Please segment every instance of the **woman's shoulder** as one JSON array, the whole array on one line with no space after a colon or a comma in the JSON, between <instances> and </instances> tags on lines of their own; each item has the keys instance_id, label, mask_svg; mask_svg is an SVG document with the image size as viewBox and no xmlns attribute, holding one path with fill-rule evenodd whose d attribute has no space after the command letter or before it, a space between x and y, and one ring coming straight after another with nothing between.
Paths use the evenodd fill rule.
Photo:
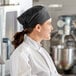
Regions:
<instances>
[{"instance_id":1,"label":"woman's shoulder","mask_svg":"<svg viewBox=\"0 0 76 76\"><path fill-rule=\"evenodd\" d=\"M23 42L23 43L18 46L13 52L12 55L17 55L15 56L19 55L23 54L23 53L27 55L29 54L30 50L29 49L29 45Z\"/></svg>"},{"instance_id":2,"label":"woman's shoulder","mask_svg":"<svg viewBox=\"0 0 76 76\"><path fill-rule=\"evenodd\" d=\"M29 53L28 46L23 43L17 47L13 52L10 57L10 60L17 59L18 60L22 59L27 60L28 63L30 53L29 55Z\"/></svg>"}]
</instances>

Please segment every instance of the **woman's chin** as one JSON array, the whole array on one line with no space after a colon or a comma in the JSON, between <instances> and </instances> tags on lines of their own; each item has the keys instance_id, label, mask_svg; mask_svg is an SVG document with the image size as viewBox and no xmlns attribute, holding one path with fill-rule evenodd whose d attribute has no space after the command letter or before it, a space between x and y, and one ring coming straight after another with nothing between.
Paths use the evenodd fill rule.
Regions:
<instances>
[{"instance_id":1,"label":"woman's chin","mask_svg":"<svg viewBox=\"0 0 76 76\"><path fill-rule=\"evenodd\" d=\"M49 37L47 37L43 40L50 40L51 39L50 35Z\"/></svg>"}]
</instances>

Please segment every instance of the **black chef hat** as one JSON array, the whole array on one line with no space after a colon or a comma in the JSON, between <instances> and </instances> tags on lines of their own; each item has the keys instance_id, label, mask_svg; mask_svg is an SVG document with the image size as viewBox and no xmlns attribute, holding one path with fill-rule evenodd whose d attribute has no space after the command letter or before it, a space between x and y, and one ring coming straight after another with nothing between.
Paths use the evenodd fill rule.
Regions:
<instances>
[{"instance_id":1,"label":"black chef hat","mask_svg":"<svg viewBox=\"0 0 76 76\"><path fill-rule=\"evenodd\" d=\"M38 5L36 6L34 6L29 9L22 14L17 18L20 23L22 24L24 29L26 28L35 27L36 24L41 24L45 22L46 20L50 19L50 17L45 7L44 9L44 6Z\"/></svg>"}]
</instances>

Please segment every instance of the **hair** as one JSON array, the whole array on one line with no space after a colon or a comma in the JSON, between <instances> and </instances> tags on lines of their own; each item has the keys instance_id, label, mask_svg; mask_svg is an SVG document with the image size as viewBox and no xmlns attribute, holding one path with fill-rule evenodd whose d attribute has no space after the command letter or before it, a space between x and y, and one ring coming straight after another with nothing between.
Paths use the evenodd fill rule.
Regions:
<instances>
[{"instance_id":1,"label":"hair","mask_svg":"<svg viewBox=\"0 0 76 76\"><path fill-rule=\"evenodd\" d=\"M26 29L20 32L17 32L14 36L14 40L12 41L12 45L13 43L15 50L24 40L24 34L28 34L32 32L33 30L33 28L30 28Z\"/></svg>"}]
</instances>

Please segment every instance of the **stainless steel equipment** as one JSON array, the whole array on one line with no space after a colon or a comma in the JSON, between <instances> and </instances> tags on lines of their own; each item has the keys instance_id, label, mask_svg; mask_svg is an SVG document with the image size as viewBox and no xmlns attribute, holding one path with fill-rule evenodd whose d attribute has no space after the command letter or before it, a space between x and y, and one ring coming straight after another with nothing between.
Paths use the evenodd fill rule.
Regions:
<instances>
[{"instance_id":1,"label":"stainless steel equipment","mask_svg":"<svg viewBox=\"0 0 76 76\"><path fill-rule=\"evenodd\" d=\"M73 65L73 61L74 61L74 51L75 51L75 45L74 42L69 41L67 42L67 45L65 44L64 46L63 44L54 45L52 46L52 50L53 50L53 58L54 58L54 61L57 67L61 69L67 70L72 67L71 66ZM65 45L66 45L66 46Z\"/></svg>"},{"instance_id":2,"label":"stainless steel equipment","mask_svg":"<svg viewBox=\"0 0 76 76\"><path fill-rule=\"evenodd\" d=\"M10 5L19 5L19 1L9 0L0 0L0 4L1 6Z\"/></svg>"},{"instance_id":3,"label":"stainless steel equipment","mask_svg":"<svg viewBox=\"0 0 76 76\"><path fill-rule=\"evenodd\" d=\"M14 5L16 6L10 5L8 6L0 6L0 56L2 56L3 61L4 59L5 64L1 66L0 67L1 71L0 72L1 76L5 76L6 73L6 75L9 74L9 69L8 65L9 67L8 62L10 60L8 60L10 56L10 52L11 53L13 49L11 47L11 43L12 37L15 33L15 32L19 31L19 30L18 26L19 27L18 23L16 19L19 14L19 5Z\"/></svg>"},{"instance_id":4,"label":"stainless steel equipment","mask_svg":"<svg viewBox=\"0 0 76 76\"><path fill-rule=\"evenodd\" d=\"M70 69L74 66L75 53L76 47L76 43L75 39L76 41L75 36L73 33L73 29L72 31L73 27L72 20L76 18L76 17L70 16L66 16L68 15L64 16L61 16L60 19L62 20L59 20L58 25L58 33L55 33L57 34L53 36L52 39L51 43L52 53L53 55L52 56L55 64L57 68L64 71L68 71ZM62 22L62 26L61 24Z\"/></svg>"}]
</instances>

